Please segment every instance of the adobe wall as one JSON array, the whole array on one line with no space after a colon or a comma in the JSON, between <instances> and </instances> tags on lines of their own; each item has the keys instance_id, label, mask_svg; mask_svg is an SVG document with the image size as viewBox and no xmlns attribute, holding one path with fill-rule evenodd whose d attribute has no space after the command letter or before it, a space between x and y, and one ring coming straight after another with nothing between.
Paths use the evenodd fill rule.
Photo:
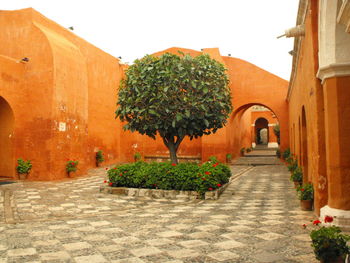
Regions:
<instances>
[{"instance_id":1,"label":"adobe wall","mask_svg":"<svg viewBox=\"0 0 350 263\"><path fill-rule=\"evenodd\" d=\"M316 213L319 213L319 209L327 203L327 182L325 150L325 143L323 91L320 81L316 77L318 66L318 40L317 14L318 6L314 3L310 8L305 21L305 37L303 37L300 49L299 59L296 70L297 74L291 87L291 94L289 98L289 116L290 128L291 150L296 157L303 168L304 178L304 182L312 182L315 188L315 199L314 204ZM306 129L303 133L302 123L303 119L302 112L304 106L306 121Z\"/></svg>"},{"instance_id":2,"label":"adobe wall","mask_svg":"<svg viewBox=\"0 0 350 263\"><path fill-rule=\"evenodd\" d=\"M21 101L10 102L17 117L15 124L17 132L15 137L16 151L15 158L31 159L33 163L33 168L29 179L52 180L66 177L65 166L67 159L79 160L79 169L77 175L86 173L87 169L95 166L95 152L100 149L105 152L106 163L116 163L119 159L119 145L120 123L114 119L115 104L117 99L117 91L122 74L122 69L118 60L76 36L71 32L46 18L34 10L30 8L16 11L1 11L0 20L1 29L0 34L0 54L18 60L26 56L30 60L22 66L26 67L21 78L24 80L23 90L15 86L11 88L17 91L16 95ZM6 92L0 95L8 96Z\"/></svg>"},{"instance_id":3,"label":"adobe wall","mask_svg":"<svg viewBox=\"0 0 350 263\"><path fill-rule=\"evenodd\" d=\"M257 119L262 118L266 119L268 121L269 137L269 143L277 143L277 138L273 130L274 130L274 126L279 123L278 122L277 119L273 112L269 111L252 111L251 114L251 126L252 142L255 142L255 135L256 137L255 130L256 130L255 123Z\"/></svg>"}]
</instances>

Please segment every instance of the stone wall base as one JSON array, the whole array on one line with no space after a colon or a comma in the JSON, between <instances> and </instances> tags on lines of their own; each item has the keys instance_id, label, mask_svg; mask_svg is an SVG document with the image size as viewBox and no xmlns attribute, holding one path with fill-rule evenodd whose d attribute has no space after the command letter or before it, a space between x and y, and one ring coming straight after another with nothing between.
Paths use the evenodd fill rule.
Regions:
<instances>
[{"instance_id":1,"label":"stone wall base","mask_svg":"<svg viewBox=\"0 0 350 263\"><path fill-rule=\"evenodd\" d=\"M333 224L340 227L343 231L350 232L350 210L344 210L332 208L328 206L325 206L320 209L320 218L323 219L324 219L325 216L332 216L334 219L332 224Z\"/></svg>"}]
</instances>

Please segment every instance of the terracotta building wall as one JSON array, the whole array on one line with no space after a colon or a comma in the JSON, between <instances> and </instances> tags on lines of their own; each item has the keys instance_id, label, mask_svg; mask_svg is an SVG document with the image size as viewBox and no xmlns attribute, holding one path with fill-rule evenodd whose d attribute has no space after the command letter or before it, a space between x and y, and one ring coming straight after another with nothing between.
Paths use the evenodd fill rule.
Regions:
<instances>
[{"instance_id":1,"label":"terracotta building wall","mask_svg":"<svg viewBox=\"0 0 350 263\"><path fill-rule=\"evenodd\" d=\"M68 30L51 21L32 9L26 9L17 11L2 11L0 18L0 54L17 59L28 57L29 61L24 66L24 85L22 101L15 101L13 105L15 114L20 116L15 123L17 131L15 138L17 151L16 158L32 159L33 165L33 170L30 175L30 179L57 179L65 177L65 164L68 159L79 160L79 169L77 174L84 174L87 169L95 166L95 152L99 149L104 150L107 163L114 163L118 160L120 148L119 144L120 124L114 118L115 105L117 97L117 90L122 74L122 70L118 60L81 39Z\"/></svg>"},{"instance_id":2,"label":"terracotta building wall","mask_svg":"<svg viewBox=\"0 0 350 263\"><path fill-rule=\"evenodd\" d=\"M289 116L291 133L290 134L292 148L291 150L298 160L303 169L304 177L304 182L312 182L316 189L314 205L316 213L319 213L319 209L327 203L327 183L326 176L325 141L323 92L320 81L316 77L318 66L318 50L317 5L310 5L308 14L305 21L305 36L302 41L300 49L299 59L296 70L297 74L291 89L291 94L289 100Z\"/></svg>"},{"instance_id":3,"label":"terracotta building wall","mask_svg":"<svg viewBox=\"0 0 350 263\"><path fill-rule=\"evenodd\" d=\"M256 134L255 129L256 129L255 125L256 121L260 118L263 118L267 120L269 126L268 127L269 132L268 130L269 135L268 142L271 143L277 143L277 138L273 130L275 125L278 124L277 118L273 112L269 111L252 111L251 114L251 126L252 142L255 142Z\"/></svg>"}]
</instances>

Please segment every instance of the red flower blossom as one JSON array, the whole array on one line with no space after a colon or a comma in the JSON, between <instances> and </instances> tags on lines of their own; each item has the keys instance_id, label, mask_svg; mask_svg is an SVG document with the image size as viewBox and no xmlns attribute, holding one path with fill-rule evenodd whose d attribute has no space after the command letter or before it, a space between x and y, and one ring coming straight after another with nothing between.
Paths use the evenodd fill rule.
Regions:
<instances>
[{"instance_id":1,"label":"red flower blossom","mask_svg":"<svg viewBox=\"0 0 350 263\"><path fill-rule=\"evenodd\" d=\"M210 188L207 189L210 191L212 191L214 189L210 187Z\"/></svg>"},{"instance_id":2,"label":"red flower blossom","mask_svg":"<svg viewBox=\"0 0 350 263\"><path fill-rule=\"evenodd\" d=\"M113 170L116 170L116 168L113 168Z\"/></svg>"},{"instance_id":3,"label":"red flower blossom","mask_svg":"<svg viewBox=\"0 0 350 263\"><path fill-rule=\"evenodd\" d=\"M120 173L119 176L122 176L122 173Z\"/></svg>"},{"instance_id":4,"label":"red flower blossom","mask_svg":"<svg viewBox=\"0 0 350 263\"><path fill-rule=\"evenodd\" d=\"M111 182L109 182L109 186L112 186L114 184Z\"/></svg>"},{"instance_id":5,"label":"red flower blossom","mask_svg":"<svg viewBox=\"0 0 350 263\"><path fill-rule=\"evenodd\" d=\"M314 220L313 223L313 225L317 225L321 223L321 221L319 220Z\"/></svg>"},{"instance_id":6,"label":"red flower blossom","mask_svg":"<svg viewBox=\"0 0 350 263\"><path fill-rule=\"evenodd\" d=\"M205 172L206 175L210 175L211 173L208 171Z\"/></svg>"},{"instance_id":7,"label":"red flower blossom","mask_svg":"<svg viewBox=\"0 0 350 263\"><path fill-rule=\"evenodd\" d=\"M170 164L173 166L176 166L176 164L174 163Z\"/></svg>"},{"instance_id":8,"label":"red flower blossom","mask_svg":"<svg viewBox=\"0 0 350 263\"><path fill-rule=\"evenodd\" d=\"M301 190L302 192L306 190L302 188Z\"/></svg>"},{"instance_id":9,"label":"red flower blossom","mask_svg":"<svg viewBox=\"0 0 350 263\"><path fill-rule=\"evenodd\" d=\"M301 226L305 229L307 226L308 225L304 224Z\"/></svg>"},{"instance_id":10,"label":"red flower blossom","mask_svg":"<svg viewBox=\"0 0 350 263\"><path fill-rule=\"evenodd\" d=\"M107 183L106 179L104 182L105 183Z\"/></svg>"},{"instance_id":11,"label":"red flower blossom","mask_svg":"<svg viewBox=\"0 0 350 263\"><path fill-rule=\"evenodd\" d=\"M333 222L333 217L331 216L325 216L325 220L324 218L325 223L329 223Z\"/></svg>"},{"instance_id":12,"label":"red flower blossom","mask_svg":"<svg viewBox=\"0 0 350 263\"><path fill-rule=\"evenodd\" d=\"M204 177L202 177L202 180L206 180L206 178Z\"/></svg>"},{"instance_id":13,"label":"red flower blossom","mask_svg":"<svg viewBox=\"0 0 350 263\"><path fill-rule=\"evenodd\" d=\"M219 187L223 186L219 183L219 184L216 185Z\"/></svg>"},{"instance_id":14,"label":"red flower blossom","mask_svg":"<svg viewBox=\"0 0 350 263\"><path fill-rule=\"evenodd\" d=\"M107 166L105 169L106 170L108 170Z\"/></svg>"}]
</instances>

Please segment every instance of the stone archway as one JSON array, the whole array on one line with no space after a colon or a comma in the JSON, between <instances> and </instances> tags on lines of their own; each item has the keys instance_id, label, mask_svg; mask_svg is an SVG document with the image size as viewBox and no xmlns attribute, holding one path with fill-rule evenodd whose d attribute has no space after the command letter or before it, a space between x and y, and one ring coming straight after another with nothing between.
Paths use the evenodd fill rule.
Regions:
<instances>
[{"instance_id":1,"label":"stone archway","mask_svg":"<svg viewBox=\"0 0 350 263\"><path fill-rule=\"evenodd\" d=\"M14 120L14 115L12 110L9 104L4 98L0 96L0 146L1 144L0 151L0 177L14 177L14 165L13 144Z\"/></svg>"}]
</instances>

